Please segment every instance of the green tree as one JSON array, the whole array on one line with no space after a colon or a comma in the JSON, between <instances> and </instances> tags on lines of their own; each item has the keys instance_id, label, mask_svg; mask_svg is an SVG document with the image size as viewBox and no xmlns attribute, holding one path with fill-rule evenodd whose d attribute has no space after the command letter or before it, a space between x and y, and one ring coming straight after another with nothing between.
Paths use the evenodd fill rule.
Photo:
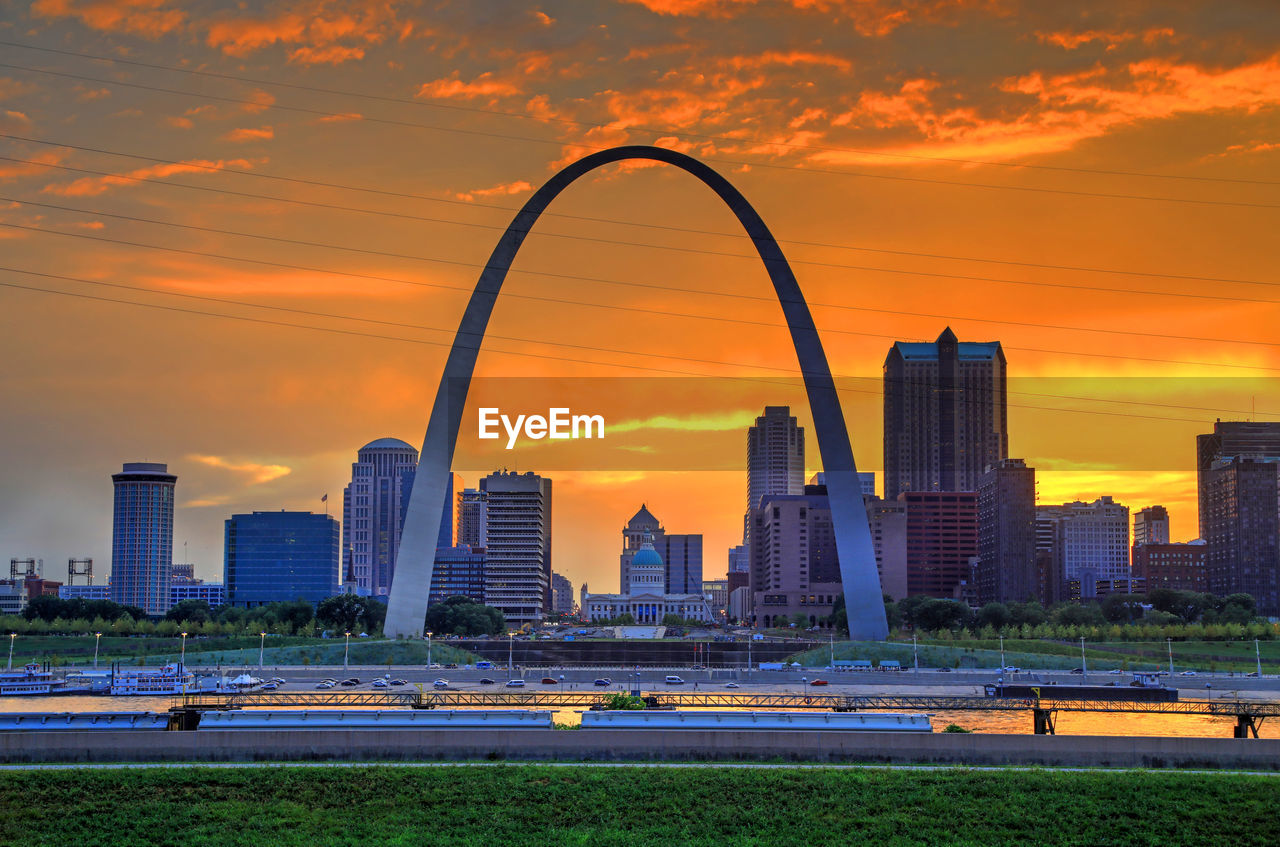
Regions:
<instances>
[{"instance_id":1,"label":"green tree","mask_svg":"<svg viewBox=\"0 0 1280 847\"><path fill-rule=\"evenodd\" d=\"M506 623L504 615L498 609L484 605L464 596L453 596L430 607L426 612L425 626L428 631L444 634L473 636L482 635L500 635L506 631Z\"/></svg>"},{"instance_id":2,"label":"green tree","mask_svg":"<svg viewBox=\"0 0 1280 847\"><path fill-rule=\"evenodd\" d=\"M991 602L984 605L977 613L975 623L978 627L989 627L997 631L1013 623L1013 617L1011 611L1004 603L996 602Z\"/></svg>"},{"instance_id":3,"label":"green tree","mask_svg":"<svg viewBox=\"0 0 1280 847\"><path fill-rule=\"evenodd\" d=\"M368 612L368 599L354 594L341 594L321 601L316 608L315 616L319 623L327 629L338 633L358 631L360 624ZM232 619L232 613L228 613L223 623L239 623ZM242 612L245 610L234 610L234 612Z\"/></svg>"},{"instance_id":4,"label":"green tree","mask_svg":"<svg viewBox=\"0 0 1280 847\"><path fill-rule=\"evenodd\" d=\"M201 599L187 599L179 602L169 609L165 616L166 620L188 624L204 622L213 619L213 611L208 601Z\"/></svg>"}]
</instances>

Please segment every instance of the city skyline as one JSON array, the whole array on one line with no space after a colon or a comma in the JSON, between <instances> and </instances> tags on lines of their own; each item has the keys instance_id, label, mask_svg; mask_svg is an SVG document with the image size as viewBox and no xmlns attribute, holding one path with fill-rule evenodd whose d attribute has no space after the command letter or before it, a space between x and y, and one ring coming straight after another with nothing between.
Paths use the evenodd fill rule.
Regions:
<instances>
[{"instance_id":1,"label":"city skyline","mask_svg":"<svg viewBox=\"0 0 1280 847\"><path fill-rule=\"evenodd\" d=\"M1036 466L1042 504L1110 496L1134 509L1159 503L1170 509L1177 541L1197 536L1194 436L1220 418L1272 417L1268 379L1277 362L1265 287L1225 281L1279 278L1269 191L1280 88L1276 15L1256 14L1245 24L1162 9L1018 9L1014 16L942 4L888 19L874 3L833 29L818 11L760 4L603 4L589 12L550 2L502 27L448 3L433 21L394 3L359 16L320 4L315 15L336 25L290 28L283 7L263 11L107 3L14 9L0 38L18 44L246 78L250 83L11 47L0 82L2 132L55 144L1 140L9 161L0 170L8 264L92 283L4 273L1 281L85 296L4 288L5 392L0 534L11 556L109 558L110 513L102 507L105 475L125 461L164 461L179 477L173 535L208 580L221 572L221 522L232 513L279 508L337 512L353 447L384 436L417 444L442 348L138 308L84 299L96 296L438 342L448 335L179 298L175 293L434 327L456 326L457 292L367 279L372 276L469 289L477 269L406 259L408 253L476 265L531 186L590 145L657 141L718 161L776 230L812 303L822 335L836 373L874 378L893 340L931 340L949 323L962 339L1000 339L1013 377L1206 378L1198 392L1131 393L1138 406L1095 403L1042 429L1073 444L1105 441L1137 452L1155 435L1179 445L1161 469L1071 464L1041 445L1027 450L1029 398L1010 399L1010 453ZM533 237L518 268L668 287L611 286L514 273L510 294L597 302L611 309L519 299L498 307L480 375L627 375L582 359L678 370L775 376L796 367L761 273L724 253L744 253L741 239L608 224L594 218L731 233L730 221L678 173L637 167L608 171L565 196L565 206L538 231L609 241ZM743 490L738 472L556 472L557 567L576 584L608 578L617 519L644 501L662 515L698 514L708 574L718 574L740 524ZM880 422L847 412L859 469L879 471ZM426 200L279 182L264 174L422 195ZM275 267L115 244L128 241L280 263ZM307 202L479 225L468 227L299 205ZM214 233L219 229L373 251L361 253ZM637 310L732 316L766 326L652 315ZM534 336L562 344L638 351L648 358L519 341ZM1258 377L1224 400L1210 382ZM442 124L450 133L392 126L388 120ZM91 147L187 164L136 160L76 149ZM274 86L272 82L353 91L358 97ZM480 111L378 102L373 95ZM125 220L118 215L206 228L200 231ZM491 469L454 468L471 484ZM687 422L690 409L654 409ZM114 179L45 165L126 175ZM1198 179L1134 177L1138 171ZM731 367L656 356L739 363ZM1166 275L1099 273L1086 267Z\"/></svg>"}]
</instances>

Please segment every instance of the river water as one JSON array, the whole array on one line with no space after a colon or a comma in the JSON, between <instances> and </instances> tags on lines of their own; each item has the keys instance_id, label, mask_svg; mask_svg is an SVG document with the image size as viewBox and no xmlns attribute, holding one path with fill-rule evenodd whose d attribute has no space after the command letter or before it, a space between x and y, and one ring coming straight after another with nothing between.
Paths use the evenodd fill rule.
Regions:
<instances>
[{"instance_id":1,"label":"river water","mask_svg":"<svg viewBox=\"0 0 1280 847\"><path fill-rule=\"evenodd\" d=\"M1234 719L1199 715L1061 712L1057 714L1056 731L1061 735L1196 737L1232 738ZM96 695L57 695L0 698L0 713L61 712L165 712L180 701L170 697L116 697ZM975 732L999 734L1030 734L1034 730L1031 711L986 712L955 711L931 713L934 731L940 731L952 723ZM1272 718L1263 722L1259 735L1264 738L1280 738L1280 719ZM567 709L555 711L555 722L574 726L580 723L578 711Z\"/></svg>"}]
</instances>

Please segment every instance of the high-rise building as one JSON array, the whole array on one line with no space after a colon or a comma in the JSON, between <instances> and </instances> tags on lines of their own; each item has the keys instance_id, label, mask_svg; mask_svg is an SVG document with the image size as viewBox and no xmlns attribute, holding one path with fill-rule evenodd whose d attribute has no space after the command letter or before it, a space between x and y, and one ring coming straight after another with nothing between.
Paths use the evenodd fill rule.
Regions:
<instances>
[{"instance_id":1,"label":"high-rise building","mask_svg":"<svg viewBox=\"0 0 1280 847\"><path fill-rule=\"evenodd\" d=\"M747 573L750 571L750 556L748 548L744 545L737 545L728 549L728 556L727 573L736 573L734 572Z\"/></svg>"},{"instance_id":2,"label":"high-rise building","mask_svg":"<svg viewBox=\"0 0 1280 847\"><path fill-rule=\"evenodd\" d=\"M723 619L727 613L729 595L728 580L723 578L718 580L704 580L702 584L703 595L717 619Z\"/></svg>"},{"instance_id":3,"label":"high-rise building","mask_svg":"<svg viewBox=\"0 0 1280 847\"><path fill-rule=\"evenodd\" d=\"M552 540L552 481L530 472L522 474L503 472L492 473L479 482L485 497L486 519L486 579L485 602L503 612L508 622L517 626L541 621L545 612L551 608Z\"/></svg>"},{"instance_id":4,"label":"high-rise building","mask_svg":"<svg viewBox=\"0 0 1280 847\"><path fill-rule=\"evenodd\" d=\"M970 583L972 576L972 563L977 555L977 494L972 491L905 491L898 497L906 506L906 534L907 594L911 596L922 595L950 599L956 598L958 590Z\"/></svg>"},{"instance_id":5,"label":"high-rise building","mask_svg":"<svg viewBox=\"0 0 1280 847\"><path fill-rule=\"evenodd\" d=\"M1149 544L1168 544L1170 540L1170 528L1168 511L1161 505L1147 506L1133 514L1133 546Z\"/></svg>"},{"instance_id":6,"label":"high-rise building","mask_svg":"<svg viewBox=\"0 0 1280 847\"><path fill-rule=\"evenodd\" d=\"M357 460L352 466L352 478L343 495L343 580L354 582L361 591L377 596L385 596L390 591L408 497L418 457L417 449L397 438L381 438L367 444L358 451Z\"/></svg>"},{"instance_id":7,"label":"high-rise building","mask_svg":"<svg viewBox=\"0 0 1280 847\"><path fill-rule=\"evenodd\" d=\"M991 466L979 480L977 494L978 520L978 558L974 576L979 602L1024 602L1039 597L1039 589L1036 565L1036 542L1035 471L1019 459L1005 459Z\"/></svg>"},{"instance_id":8,"label":"high-rise building","mask_svg":"<svg viewBox=\"0 0 1280 847\"><path fill-rule=\"evenodd\" d=\"M232 606L252 607L280 601L306 600L314 605L340 591L340 553L341 535L338 521L331 516L299 511L282 511L276 512L256 511L250 514L237 514L226 520L224 527L224 581L227 603Z\"/></svg>"},{"instance_id":9,"label":"high-rise building","mask_svg":"<svg viewBox=\"0 0 1280 847\"><path fill-rule=\"evenodd\" d=\"M484 547L486 542L485 521L485 504L483 492L477 489L465 488L457 493L457 544L473 547Z\"/></svg>"},{"instance_id":10,"label":"high-rise building","mask_svg":"<svg viewBox=\"0 0 1280 847\"><path fill-rule=\"evenodd\" d=\"M1200 537L1208 541L1208 529L1206 520L1209 510L1207 499L1207 474L1214 463L1226 459L1239 458L1260 461L1280 461L1280 422L1222 421L1215 421L1213 432L1197 436L1197 459Z\"/></svg>"},{"instance_id":11,"label":"high-rise building","mask_svg":"<svg viewBox=\"0 0 1280 847\"><path fill-rule=\"evenodd\" d=\"M485 603L486 548L460 545L453 547L443 547L436 550L428 604L433 605L454 596L463 596L480 603Z\"/></svg>"},{"instance_id":12,"label":"high-rise building","mask_svg":"<svg viewBox=\"0 0 1280 847\"><path fill-rule=\"evenodd\" d=\"M751 588L757 627L781 625L798 615L804 616L807 626L823 624L832 612L835 599L842 594L842 586L830 506L825 486L807 486L801 495L764 495L758 506L750 512Z\"/></svg>"},{"instance_id":13,"label":"high-rise building","mask_svg":"<svg viewBox=\"0 0 1280 847\"><path fill-rule=\"evenodd\" d=\"M150 615L162 615L170 608L173 532L174 497L177 477L167 472L167 465L162 463L125 463L121 472L113 475L114 503L110 597L115 602L140 608Z\"/></svg>"},{"instance_id":14,"label":"high-rise building","mask_svg":"<svg viewBox=\"0 0 1280 847\"><path fill-rule=\"evenodd\" d=\"M861 494L865 497L876 497L876 474L873 472L857 472L857 476ZM826 485L825 472L816 472L809 480L809 485Z\"/></svg>"},{"instance_id":15,"label":"high-rise building","mask_svg":"<svg viewBox=\"0 0 1280 847\"><path fill-rule=\"evenodd\" d=\"M904 599L908 594L907 571L907 508L905 502L899 500L887 501L874 496L864 494L864 501L873 543L882 593L895 600Z\"/></svg>"},{"instance_id":16,"label":"high-rise building","mask_svg":"<svg viewBox=\"0 0 1280 847\"><path fill-rule=\"evenodd\" d=\"M949 327L932 343L896 342L890 350L884 364L884 499L895 500L901 492L974 491L984 469L1008 456L1006 362L1000 342L959 342Z\"/></svg>"},{"instance_id":17,"label":"high-rise building","mask_svg":"<svg viewBox=\"0 0 1280 847\"><path fill-rule=\"evenodd\" d=\"M187 600L203 600L213 607L225 605L226 601L225 585L221 583L209 583L199 581L193 582L175 583L171 585L171 606Z\"/></svg>"},{"instance_id":18,"label":"high-rise building","mask_svg":"<svg viewBox=\"0 0 1280 847\"><path fill-rule=\"evenodd\" d=\"M748 531L750 510L758 506L762 497L776 495L799 495L803 493L805 460L804 429L797 425L797 419L791 415L789 406L766 406L763 413L748 430L747 445L748 489L747 504L748 516L744 523L744 543Z\"/></svg>"},{"instance_id":19,"label":"high-rise building","mask_svg":"<svg viewBox=\"0 0 1280 847\"><path fill-rule=\"evenodd\" d=\"M1127 582L1130 578L1129 555L1129 508L1115 502L1110 496L1103 496L1091 503L1076 501L1068 504L1037 507L1037 550L1052 550L1052 577L1057 583L1057 599L1078 601L1094 599L1099 596L1099 585L1103 584L1103 595L1112 586Z\"/></svg>"},{"instance_id":20,"label":"high-rise building","mask_svg":"<svg viewBox=\"0 0 1280 847\"><path fill-rule=\"evenodd\" d=\"M1201 475L1201 492L1206 509L1203 519L1207 549L1206 579L1208 591L1219 596L1241 592L1253 595L1260 615L1280 616L1280 513L1278 509L1277 486L1280 481L1280 462L1233 457L1214 461Z\"/></svg>"},{"instance_id":21,"label":"high-rise building","mask_svg":"<svg viewBox=\"0 0 1280 847\"><path fill-rule=\"evenodd\" d=\"M573 587L571 581L562 574L552 572L552 612L556 614L570 614L573 610Z\"/></svg>"},{"instance_id":22,"label":"high-rise building","mask_svg":"<svg viewBox=\"0 0 1280 847\"><path fill-rule=\"evenodd\" d=\"M625 592L630 582L630 566L635 553L646 541L652 544L664 561L664 593L691 594L701 591L702 573L702 535L667 533L657 518L643 504L623 529L623 547L620 557L620 590Z\"/></svg>"},{"instance_id":23,"label":"high-rise building","mask_svg":"<svg viewBox=\"0 0 1280 847\"><path fill-rule=\"evenodd\" d=\"M1189 543L1154 543L1134 544L1132 551L1131 578L1134 585L1140 585L1143 593L1160 588L1204 593L1208 590L1206 572L1208 544L1198 539Z\"/></svg>"}]
</instances>

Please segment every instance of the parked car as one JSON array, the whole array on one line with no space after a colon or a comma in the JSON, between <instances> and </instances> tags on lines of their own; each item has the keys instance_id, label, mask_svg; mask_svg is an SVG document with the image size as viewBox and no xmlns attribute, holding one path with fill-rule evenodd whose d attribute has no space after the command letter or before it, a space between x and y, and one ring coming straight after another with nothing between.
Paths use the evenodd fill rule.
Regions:
<instances>
[{"instance_id":1,"label":"parked car","mask_svg":"<svg viewBox=\"0 0 1280 847\"><path fill-rule=\"evenodd\" d=\"M948 667L942 667L938 668L938 672L940 672L947 673L952 672L952 668Z\"/></svg>"},{"instance_id":2,"label":"parked car","mask_svg":"<svg viewBox=\"0 0 1280 847\"><path fill-rule=\"evenodd\" d=\"M543 677L540 682L545 685L555 685L559 683L555 678L551 677Z\"/></svg>"},{"instance_id":3,"label":"parked car","mask_svg":"<svg viewBox=\"0 0 1280 847\"><path fill-rule=\"evenodd\" d=\"M286 679L278 677L274 677L269 681L279 685L286 684Z\"/></svg>"},{"instance_id":4,"label":"parked car","mask_svg":"<svg viewBox=\"0 0 1280 847\"><path fill-rule=\"evenodd\" d=\"M1258 678L1260 674L1256 671L1253 671L1246 674L1246 677L1251 678Z\"/></svg>"},{"instance_id":5,"label":"parked car","mask_svg":"<svg viewBox=\"0 0 1280 847\"><path fill-rule=\"evenodd\" d=\"M398 678L390 680L389 685L392 686L403 686L407 684L407 680L401 678Z\"/></svg>"},{"instance_id":6,"label":"parked car","mask_svg":"<svg viewBox=\"0 0 1280 847\"><path fill-rule=\"evenodd\" d=\"M494 679L490 678L483 678L479 680L479 685L489 685L496 684Z\"/></svg>"},{"instance_id":7,"label":"parked car","mask_svg":"<svg viewBox=\"0 0 1280 847\"><path fill-rule=\"evenodd\" d=\"M724 687L727 689L737 689L741 686L734 682L727 682Z\"/></svg>"},{"instance_id":8,"label":"parked car","mask_svg":"<svg viewBox=\"0 0 1280 847\"><path fill-rule=\"evenodd\" d=\"M606 687L612 684L610 678L599 678L594 680L594 685L601 687Z\"/></svg>"},{"instance_id":9,"label":"parked car","mask_svg":"<svg viewBox=\"0 0 1280 847\"><path fill-rule=\"evenodd\" d=\"M335 683L327 681L322 681L315 686L316 690L317 689L327 690L335 687Z\"/></svg>"},{"instance_id":10,"label":"parked car","mask_svg":"<svg viewBox=\"0 0 1280 847\"><path fill-rule=\"evenodd\" d=\"M360 684L359 678L352 677L344 680L339 685L346 686L355 686Z\"/></svg>"},{"instance_id":11,"label":"parked car","mask_svg":"<svg viewBox=\"0 0 1280 847\"><path fill-rule=\"evenodd\" d=\"M270 681L260 686L259 691L273 691L278 690L279 684L273 681Z\"/></svg>"},{"instance_id":12,"label":"parked car","mask_svg":"<svg viewBox=\"0 0 1280 847\"><path fill-rule=\"evenodd\" d=\"M443 678L437 678L433 683L434 688L439 689L447 689L449 685L448 680Z\"/></svg>"},{"instance_id":13,"label":"parked car","mask_svg":"<svg viewBox=\"0 0 1280 847\"><path fill-rule=\"evenodd\" d=\"M1120 675L1124 672L1120 669L1112 669L1109 673L1109 674L1116 675Z\"/></svg>"},{"instance_id":14,"label":"parked car","mask_svg":"<svg viewBox=\"0 0 1280 847\"><path fill-rule=\"evenodd\" d=\"M446 669L456 669L459 667L457 663L447 663L445 666Z\"/></svg>"},{"instance_id":15,"label":"parked car","mask_svg":"<svg viewBox=\"0 0 1280 847\"><path fill-rule=\"evenodd\" d=\"M1008 666L1003 668L1004 673L1020 673L1021 669L1015 666Z\"/></svg>"},{"instance_id":16,"label":"parked car","mask_svg":"<svg viewBox=\"0 0 1280 847\"><path fill-rule=\"evenodd\" d=\"M1077 675L1082 675L1084 672L1083 668L1074 668L1070 670L1070 674Z\"/></svg>"},{"instance_id":17,"label":"parked car","mask_svg":"<svg viewBox=\"0 0 1280 847\"><path fill-rule=\"evenodd\" d=\"M810 686L826 686L830 684L827 681L823 679L815 679L810 682Z\"/></svg>"},{"instance_id":18,"label":"parked car","mask_svg":"<svg viewBox=\"0 0 1280 847\"><path fill-rule=\"evenodd\" d=\"M679 685L684 684L684 680L677 675L666 675L665 680L666 684L671 685Z\"/></svg>"},{"instance_id":19,"label":"parked car","mask_svg":"<svg viewBox=\"0 0 1280 847\"><path fill-rule=\"evenodd\" d=\"M512 679L505 682L505 687L512 688L519 688L525 686L525 681L522 679Z\"/></svg>"},{"instance_id":20,"label":"parked car","mask_svg":"<svg viewBox=\"0 0 1280 847\"><path fill-rule=\"evenodd\" d=\"M1197 672L1193 670L1187 670L1179 673L1180 676L1189 677L1193 677L1197 675Z\"/></svg>"},{"instance_id":21,"label":"parked car","mask_svg":"<svg viewBox=\"0 0 1280 847\"><path fill-rule=\"evenodd\" d=\"M384 679L379 678L372 681L372 687L377 688L384 688L388 687L388 681Z\"/></svg>"}]
</instances>

